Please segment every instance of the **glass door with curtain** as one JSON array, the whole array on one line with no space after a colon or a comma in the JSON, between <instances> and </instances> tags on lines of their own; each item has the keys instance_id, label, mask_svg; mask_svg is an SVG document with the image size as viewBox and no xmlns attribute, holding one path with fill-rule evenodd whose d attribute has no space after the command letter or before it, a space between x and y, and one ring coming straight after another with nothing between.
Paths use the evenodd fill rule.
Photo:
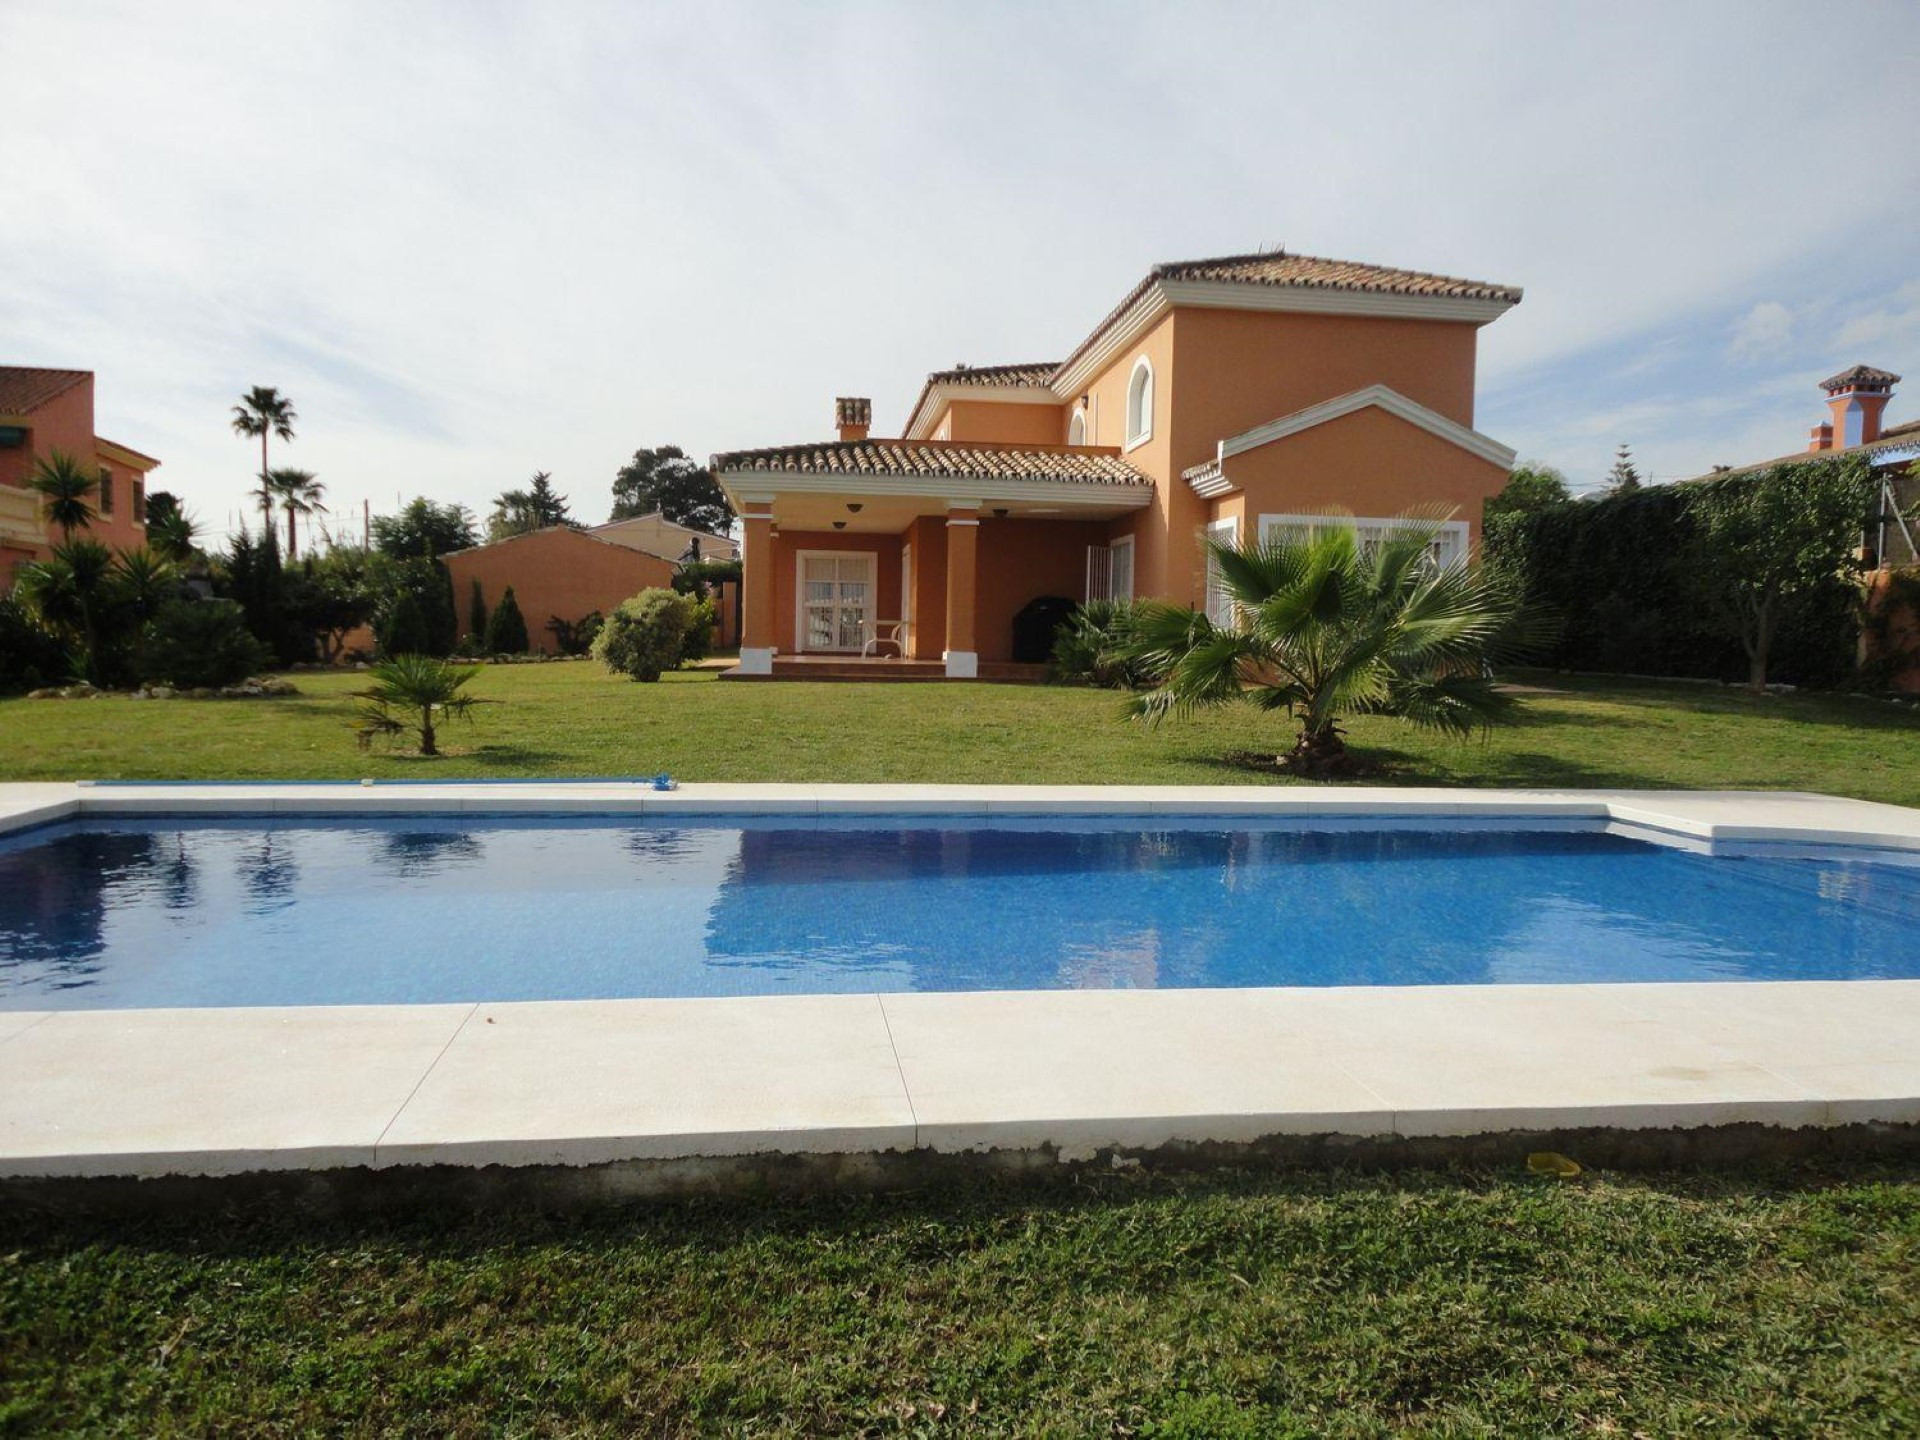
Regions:
<instances>
[{"instance_id":1,"label":"glass door with curtain","mask_svg":"<svg viewBox=\"0 0 1920 1440\"><path fill-rule=\"evenodd\" d=\"M870 552L801 552L799 556L800 621L799 649L804 652L859 652L865 639L864 625L873 615L875 556Z\"/></svg>"}]
</instances>

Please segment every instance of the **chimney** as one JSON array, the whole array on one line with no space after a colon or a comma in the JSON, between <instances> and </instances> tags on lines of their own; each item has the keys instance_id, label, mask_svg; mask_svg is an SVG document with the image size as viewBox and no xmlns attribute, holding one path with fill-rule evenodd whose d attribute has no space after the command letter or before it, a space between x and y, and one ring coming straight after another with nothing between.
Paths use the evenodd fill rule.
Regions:
<instances>
[{"instance_id":1,"label":"chimney","mask_svg":"<svg viewBox=\"0 0 1920 1440\"><path fill-rule=\"evenodd\" d=\"M836 421L840 442L853 442L867 439L871 425L872 406L870 398L858 397L838 397L836 401Z\"/></svg>"},{"instance_id":2,"label":"chimney","mask_svg":"<svg viewBox=\"0 0 1920 1440\"><path fill-rule=\"evenodd\" d=\"M1881 437L1883 412L1893 392L1892 388L1903 377L1864 365L1857 365L1820 383L1827 393L1832 419L1817 428L1812 449L1835 448L1873 443Z\"/></svg>"},{"instance_id":3,"label":"chimney","mask_svg":"<svg viewBox=\"0 0 1920 1440\"><path fill-rule=\"evenodd\" d=\"M1833 426L1829 423L1823 422L1811 428L1808 447L1808 452L1818 452L1833 449Z\"/></svg>"}]
</instances>

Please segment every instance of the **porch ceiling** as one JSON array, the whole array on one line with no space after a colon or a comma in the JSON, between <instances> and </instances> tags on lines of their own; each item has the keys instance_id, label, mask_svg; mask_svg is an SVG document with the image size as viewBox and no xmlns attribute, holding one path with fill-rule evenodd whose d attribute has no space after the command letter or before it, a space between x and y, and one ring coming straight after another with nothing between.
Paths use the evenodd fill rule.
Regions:
<instances>
[{"instance_id":1,"label":"porch ceiling","mask_svg":"<svg viewBox=\"0 0 1920 1440\"><path fill-rule=\"evenodd\" d=\"M799 531L831 531L839 521L843 533L900 533L918 517L947 515L949 497L798 494L775 491L772 512L777 527ZM985 500L980 513L992 517L1004 510L1010 518L1091 520L1113 518L1140 507L1142 502L1111 497L1106 504L1072 503L1019 500ZM858 504L858 512L847 508ZM959 495L951 498L978 498Z\"/></svg>"}]
</instances>

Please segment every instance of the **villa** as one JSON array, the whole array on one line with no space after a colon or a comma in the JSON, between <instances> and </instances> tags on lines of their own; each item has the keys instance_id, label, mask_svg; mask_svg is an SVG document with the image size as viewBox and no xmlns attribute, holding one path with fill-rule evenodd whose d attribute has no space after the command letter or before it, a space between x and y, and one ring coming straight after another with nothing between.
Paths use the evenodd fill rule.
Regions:
<instances>
[{"instance_id":1,"label":"villa","mask_svg":"<svg viewBox=\"0 0 1920 1440\"><path fill-rule=\"evenodd\" d=\"M711 468L742 520L745 596L739 676L809 673L800 667L886 654L889 664L964 679L1047 658L1016 619L1031 603L1153 597L1220 611L1224 600L1206 562L1202 537L1236 541L1321 522L1329 509L1349 511L1364 534L1413 509L1446 515L1440 559L1467 555L1477 542L1483 503L1505 484L1514 451L1473 428L1477 332L1521 300L1518 287L1279 251L1156 265L1063 361L953 368L929 375L898 439L873 437L869 399L837 400L838 440L717 454Z\"/></svg>"},{"instance_id":2,"label":"villa","mask_svg":"<svg viewBox=\"0 0 1920 1440\"><path fill-rule=\"evenodd\" d=\"M38 463L57 450L95 468L98 484L91 501L97 512L89 536L117 550L145 545L145 478L161 461L94 433L94 376L92 371L0 365L0 593L4 593L19 565L48 557L55 538L43 518L39 497L26 486Z\"/></svg>"}]
</instances>

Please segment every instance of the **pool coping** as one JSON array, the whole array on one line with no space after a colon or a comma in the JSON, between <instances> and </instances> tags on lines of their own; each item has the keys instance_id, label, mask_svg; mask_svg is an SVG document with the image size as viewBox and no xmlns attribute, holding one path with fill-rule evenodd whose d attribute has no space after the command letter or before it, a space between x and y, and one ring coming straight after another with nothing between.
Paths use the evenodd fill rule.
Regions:
<instances>
[{"instance_id":1,"label":"pool coping","mask_svg":"<svg viewBox=\"0 0 1920 1440\"><path fill-rule=\"evenodd\" d=\"M1059 1162L1125 1163L1202 1152L1227 1157L1311 1142L1423 1145L1480 1138L1754 1129L1780 1135L1920 1126L1920 980L923 993L360 1007L0 1012L0 1180L469 1171L499 1167L523 1173L809 1159L835 1164L907 1157L1024 1156ZM1793 792L1518 791L1367 788L689 785L663 794L637 782L511 785L0 785L0 834L74 818L151 815L409 814L1283 816L1583 818L1656 831L1691 844L1782 842L1920 850L1920 810Z\"/></svg>"}]
</instances>

